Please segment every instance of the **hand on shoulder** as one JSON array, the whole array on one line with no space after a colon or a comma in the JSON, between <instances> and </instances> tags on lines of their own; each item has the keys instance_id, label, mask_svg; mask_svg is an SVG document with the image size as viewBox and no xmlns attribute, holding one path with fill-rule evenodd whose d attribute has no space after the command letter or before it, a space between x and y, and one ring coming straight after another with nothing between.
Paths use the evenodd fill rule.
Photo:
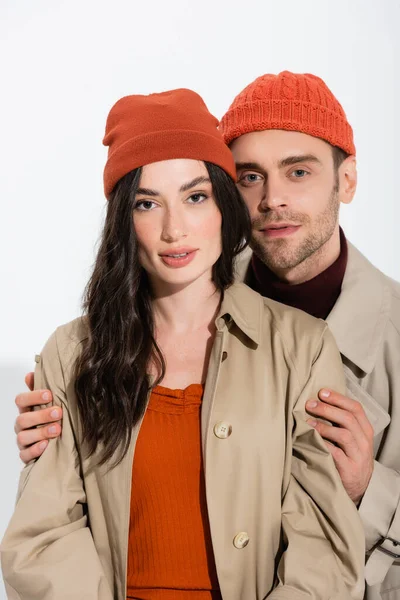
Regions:
<instances>
[{"instance_id":1,"label":"hand on shoulder","mask_svg":"<svg viewBox=\"0 0 400 600\"><path fill-rule=\"evenodd\" d=\"M52 402L52 393L48 390L34 390L34 373L28 373L24 379L30 391L21 393L16 396L15 401L19 411L19 416L16 418L14 427L21 460L26 464L42 455L48 444L48 440L59 436L61 432L61 428L62 408L53 406L42 407Z\"/></svg>"}]
</instances>

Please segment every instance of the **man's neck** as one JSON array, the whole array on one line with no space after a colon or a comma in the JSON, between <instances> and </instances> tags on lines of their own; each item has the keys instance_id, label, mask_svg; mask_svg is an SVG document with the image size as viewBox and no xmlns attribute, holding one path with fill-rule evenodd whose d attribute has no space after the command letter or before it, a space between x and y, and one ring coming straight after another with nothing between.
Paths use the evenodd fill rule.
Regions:
<instances>
[{"instance_id":1,"label":"man's neck","mask_svg":"<svg viewBox=\"0 0 400 600\"><path fill-rule=\"evenodd\" d=\"M318 318L326 319L339 297L347 263L347 243L344 234L340 229L339 234L339 254L336 260L323 270L319 269L315 270L316 275L310 279L311 273L301 282L295 284L282 280L254 255L249 265L245 279L247 284L262 295L282 303L302 310Z\"/></svg>"},{"instance_id":2,"label":"man's neck","mask_svg":"<svg viewBox=\"0 0 400 600\"><path fill-rule=\"evenodd\" d=\"M318 250L299 264L292 268L286 269L277 269L273 271L279 280L290 285L297 285L308 281L314 278L327 269L339 258L341 246L340 241L340 229L338 224L333 234Z\"/></svg>"}]
</instances>

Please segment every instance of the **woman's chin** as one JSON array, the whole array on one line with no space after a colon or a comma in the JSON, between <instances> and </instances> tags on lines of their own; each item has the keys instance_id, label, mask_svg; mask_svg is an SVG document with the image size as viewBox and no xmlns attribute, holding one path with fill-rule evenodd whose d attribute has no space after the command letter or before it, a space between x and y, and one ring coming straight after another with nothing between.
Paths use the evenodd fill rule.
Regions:
<instances>
[{"instance_id":1,"label":"woman's chin","mask_svg":"<svg viewBox=\"0 0 400 600\"><path fill-rule=\"evenodd\" d=\"M164 269L160 272L149 274L150 281L158 289L168 287L175 290L177 289L182 289L193 284L201 280L210 282L212 278L212 268L202 271L186 268L181 269L171 269L169 272Z\"/></svg>"}]
</instances>

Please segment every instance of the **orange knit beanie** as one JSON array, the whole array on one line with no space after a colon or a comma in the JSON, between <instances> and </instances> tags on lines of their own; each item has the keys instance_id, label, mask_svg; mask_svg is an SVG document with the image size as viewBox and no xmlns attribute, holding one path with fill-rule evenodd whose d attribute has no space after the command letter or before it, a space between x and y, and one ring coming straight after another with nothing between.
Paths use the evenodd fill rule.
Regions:
<instances>
[{"instance_id":1,"label":"orange knit beanie","mask_svg":"<svg viewBox=\"0 0 400 600\"><path fill-rule=\"evenodd\" d=\"M250 132L273 129L278 129L301 132L320 138L342 149L348 154L353 155L355 151L352 128L348 122L343 108L324 82L317 76L310 74L297 74L285 71L277 75L267 74L258 78L244 89L235 99L221 121L220 128L227 144L242 135Z\"/></svg>"},{"instance_id":2,"label":"orange knit beanie","mask_svg":"<svg viewBox=\"0 0 400 600\"><path fill-rule=\"evenodd\" d=\"M104 188L107 199L118 181L131 170L158 161L180 158L194 159L214 163L223 169L236 181L236 173L233 158L218 129L218 121L208 110L201 97L196 93L187 89L178 89L161 93L146 95L134 95L123 97L112 107L107 119L105 136L103 142L108 148L108 158L104 171Z\"/></svg>"}]
</instances>

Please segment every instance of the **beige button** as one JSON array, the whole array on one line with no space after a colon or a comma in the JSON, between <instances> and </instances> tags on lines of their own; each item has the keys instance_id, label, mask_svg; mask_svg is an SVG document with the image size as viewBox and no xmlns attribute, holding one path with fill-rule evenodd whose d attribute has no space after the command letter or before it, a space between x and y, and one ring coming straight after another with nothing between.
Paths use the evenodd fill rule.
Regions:
<instances>
[{"instance_id":1,"label":"beige button","mask_svg":"<svg viewBox=\"0 0 400 600\"><path fill-rule=\"evenodd\" d=\"M249 542L249 537L247 533L248 532L239 532L234 538L233 542L234 546L238 549L243 549Z\"/></svg>"},{"instance_id":2,"label":"beige button","mask_svg":"<svg viewBox=\"0 0 400 600\"><path fill-rule=\"evenodd\" d=\"M35 355L35 362L38 363L40 362L41 358L41 356L39 355Z\"/></svg>"},{"instance_id":3,"label":"beige button","mask_svg":"<svg viewBox=\"0 0 400 600\"><path fill-rule=\"evenodd\" d=\"M215 435L219 438L221 439L225 439L231 435L232 431L232 427L229 423L225 422L217 422L214 426L213 430Z\"/></svg>"}]
</instances>

